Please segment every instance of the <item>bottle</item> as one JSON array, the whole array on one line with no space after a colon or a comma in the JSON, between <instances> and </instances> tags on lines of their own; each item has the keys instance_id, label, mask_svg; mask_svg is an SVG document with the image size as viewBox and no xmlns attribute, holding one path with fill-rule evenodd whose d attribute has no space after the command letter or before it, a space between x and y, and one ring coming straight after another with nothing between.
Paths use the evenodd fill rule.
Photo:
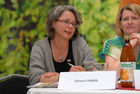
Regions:
<instances>
[{"instance_id":1,"label":"bottle","mask_svg":"<svg viewBox=\"0 0 140 94\"><path fill-rule=\"evenodd\" d=\"M120 59L120 65L121 79L121 86L123 87L130 88L128 87L133 87L134 85L134 83L133 70L136 69L136 61L133 51L131 44L130 45L129 35L125 35L124 38L125 41L123 46L122 49Z\"/></svg>"}]
</instances>

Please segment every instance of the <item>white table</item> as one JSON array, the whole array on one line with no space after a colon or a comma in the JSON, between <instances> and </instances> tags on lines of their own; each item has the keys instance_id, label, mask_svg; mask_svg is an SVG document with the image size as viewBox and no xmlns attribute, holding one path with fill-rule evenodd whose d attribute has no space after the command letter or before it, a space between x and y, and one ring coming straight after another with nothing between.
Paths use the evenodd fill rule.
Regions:
<instances>
[{"instance_id":1,"label":"white table","mask_svg":"<svg viewBox=\"0 0 140 94\"><path fill-rule=\"evenodd\" d=\"M55 88L30 88L27 93L28 94L140 94L140 91L130 90L117 90L119 89L111 90L85 90L81 91L83 90L77 91L79 90L75 91L67 90L62 90Z\"/></svg>"}]
</instances>

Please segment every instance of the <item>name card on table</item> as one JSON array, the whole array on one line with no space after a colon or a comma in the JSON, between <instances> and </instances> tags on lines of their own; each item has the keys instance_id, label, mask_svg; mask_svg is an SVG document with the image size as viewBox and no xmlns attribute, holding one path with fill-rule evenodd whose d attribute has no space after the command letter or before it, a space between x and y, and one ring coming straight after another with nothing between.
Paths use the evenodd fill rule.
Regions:
<instances>
[{"instance_id":1,"label":"name card on table","mask_svg":"<svg viewBox=\"0 0 140 94\"><path fill-rule=\"evenodd\" d=\"M87 90L102 89L115 89L116 87L116 71L94 71L92 72L61 72L60 74L58 86L58 89L73 90Z\"/></svg>"},{"instance_id":2,"label":"name card on table","mask_svg":"<svg viewBox=\"0 0 140 94\"><path fill-rule=\"evenodd\" d=\"M135 89L140 89L140 70L134 70L134 77Z\"/></svg>"}]
</instances>

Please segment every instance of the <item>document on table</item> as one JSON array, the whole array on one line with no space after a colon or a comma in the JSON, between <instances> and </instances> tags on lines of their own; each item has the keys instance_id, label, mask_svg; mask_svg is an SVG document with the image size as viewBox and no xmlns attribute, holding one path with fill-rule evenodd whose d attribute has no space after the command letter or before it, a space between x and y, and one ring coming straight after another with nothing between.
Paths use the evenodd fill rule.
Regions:
<instances>
[{"instance_id":1,"label":"document on table","mask_svg":"<svg viewBox=\"0 0 140 94\"><path fill-rule=\"evenodd\" d=\"M27 88L57 88L58 84L59 83L38 83L34 85L27 86Z\"/></svg>"}]
</instances>

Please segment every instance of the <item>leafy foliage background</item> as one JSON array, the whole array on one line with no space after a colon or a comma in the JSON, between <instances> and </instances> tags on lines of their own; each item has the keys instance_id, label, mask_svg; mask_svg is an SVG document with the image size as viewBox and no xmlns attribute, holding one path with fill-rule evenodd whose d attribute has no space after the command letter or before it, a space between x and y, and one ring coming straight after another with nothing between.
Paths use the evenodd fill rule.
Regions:
<instances>
[{"instance_id":1,"label":"leafy foliage background","mask_svg":"<svg viewBox=\"0 0 140 94\"><path fill-rule=\"evenodd\" d=\"M118 0L75 0L74 5L78 10L82 13L83 23L80 28L80 32L85 35L86 35L86 39L88 43L92 50L94 56L98 62L103 62L99 57L99 53L100 53L103 47L103 45L105 41L106 40L114 37L115 29L115 24L117 12L119 4L120 1Z\"/></svg>"},{"instance_id":2,"label":"leafy foliage background","mask_svg":"<svg viewBox=\"0 0 140 94\"><path fill-rule=\"evenodd\" d=\"M28 69L30 53L32 46L34 42L42 38L46 35L47 35L46 24L46 20L47 20L46 16L49 10L53 7L60 4L68 4L72 5L80 11L82 15L83 23L80 27L79 30L82 35L85 35L85 38L92 50L94 56L98 62L104 62L99 58L99 54L103 48L103 44L107 39L115 37L114 36L114 25L116 18L118 7L120 1L118 0L0 0L0 77L15 73L20 74L28 74Z\"/></svg>"}]
</instances>

